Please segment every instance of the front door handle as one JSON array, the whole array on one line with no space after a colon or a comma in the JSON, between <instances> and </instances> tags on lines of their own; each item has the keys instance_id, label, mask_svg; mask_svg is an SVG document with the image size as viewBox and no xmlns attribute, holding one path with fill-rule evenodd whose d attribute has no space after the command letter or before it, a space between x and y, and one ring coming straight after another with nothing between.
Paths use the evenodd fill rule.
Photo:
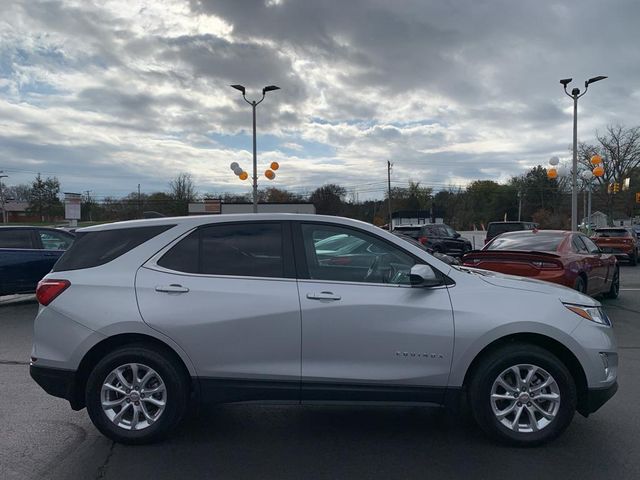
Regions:
<instances>
[{"instance_id":1,"label":"front door handle","mask_svg":"<svg viewBox=\"0 0 640 480\"><path fill-rule=\"evenodd\" d=\"M309 299L314 300L327 300L336 301L341 300L341 296L333 294L332 292L324 291L323 292L317 293L309 293L305 296Z\"/></svg>"},{"instance_id":2,"label":"front door handle","mask_svg":"<svg viewBox=\"0 0 640 480\"><path fill-rule=\"evenodd\" d=\"M168 285L156 286L155 289L157 292L172 293L185 293L189 292L189 288L181 286L182 285L176 284L170 284L172 285Z\"/></svg>"}]
</instances>

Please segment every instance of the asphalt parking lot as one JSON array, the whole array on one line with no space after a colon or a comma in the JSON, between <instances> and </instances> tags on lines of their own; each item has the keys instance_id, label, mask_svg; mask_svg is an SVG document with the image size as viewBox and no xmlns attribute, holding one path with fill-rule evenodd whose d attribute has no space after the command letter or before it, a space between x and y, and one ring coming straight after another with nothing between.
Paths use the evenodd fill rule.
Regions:
<instances>
[{"instance_id":1,"label":"asphalt parking lot","mask_svg":"<svg viewBox=\"0 0 640 480\"><path fill-rule=\"evenodd\" d=\"M0 302L0 479L84 479L151 478L155 479L200 478L232 479L407 478L510 478L625 479L640 478L640 417L638 372L640 368L640 267L622 266L620 299L603 301L613 321L620 347L619 391L613 399L588 419L577 415L565 434L550 445L533 449L508 448L491 442L468 421L431 407L336 407L231 405L216 407L192 416L174 437L161 444L139 447L116 445L99 434L91 424L85 411L73 412L65 401L48 396L28 376L32 323L38 307L30 297Z\"/></svg>"}]
</instances>

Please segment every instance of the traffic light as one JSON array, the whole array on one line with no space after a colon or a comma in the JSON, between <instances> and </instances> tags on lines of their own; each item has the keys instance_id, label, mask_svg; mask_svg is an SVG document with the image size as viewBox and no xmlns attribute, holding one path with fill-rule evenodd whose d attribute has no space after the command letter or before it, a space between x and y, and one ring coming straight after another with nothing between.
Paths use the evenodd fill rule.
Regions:
<instances>
[{"instance_id":1,"label":"traffic light","mask_svg":"<svg viewBox=\"0 0 640 480\"><path fill-rule=\"evenodd\" d=\"M613 186L613 192L614 194L619 192L620 190L620 184L618 183L614 183Z\"/></svg>"},{"instance_id":2,"label":"traffic light","mask_svg":"<svg viewBox=\"0 0 640 480\"><path fill-rule=\"evenodd\" d=\"M640 192L635 193L636 203L640 204Z\"/></svg>"}]
</instances>

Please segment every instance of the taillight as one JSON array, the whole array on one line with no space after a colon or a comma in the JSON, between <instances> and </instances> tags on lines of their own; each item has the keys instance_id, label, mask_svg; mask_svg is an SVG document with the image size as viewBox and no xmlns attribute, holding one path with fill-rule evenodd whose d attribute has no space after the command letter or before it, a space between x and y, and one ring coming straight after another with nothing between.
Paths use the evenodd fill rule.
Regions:
<instances>
[{"instance_id":1,"label":"taillight","mask_svg":"<svg viewBox=\"0 0 640 480\"><path fill-rule=\"evenodd\" d=\"M424 236L420 236L418 240L422 245L426 245L427 241L428 241L428 237Z\"/></svg>"},{"instance_id":2,"label":"taillight","mask_svg":"<svg viewBox=\"0 0 640 480\"><path fill-rule=\"evenodd\" d=\"M558 263L553 262L537 261L532 261L531 264L536 267L540 269L563 269L562 265Z\"/></svg>"},{"instance_id":3,"label":"taillight","mask_svg":"<svg viewBox=\"0 0 640 480\"><path fill-rule=\"evenodd\" d=\"M38 283L36 291L36 297L39 303L44 306L48 305L65 290L71 285L70 281L66 280L46 279L48 280L42 280Z\"/></svg>"}]
</instances>

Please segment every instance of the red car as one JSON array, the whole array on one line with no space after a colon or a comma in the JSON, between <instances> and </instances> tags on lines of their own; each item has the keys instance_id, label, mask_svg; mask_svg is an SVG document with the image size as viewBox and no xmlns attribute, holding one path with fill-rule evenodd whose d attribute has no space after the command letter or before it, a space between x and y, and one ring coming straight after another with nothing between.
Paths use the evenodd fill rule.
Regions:
<instances>
[{"instance_id":1,"label":"red car","mask_svg":"<svg viewBox=\"0 0 640 480\"><path fill-rule=\"evenodd\" d=\"M504 233L495 238L481 250L472 252L463 257L462 262L466 266L548 281L570 287L592 296L603 294L610 298L617 298L619 290L619 269L615 255L601 252L600 248L586 236L577 232L549 230L534 230Z\"/></svg>"},{"instance_id":2,"label":"red car","mask_svg":"<svg viewBox=\"0 0 640 480\"><path fill-rule=\"evenodd\" d=\"M600 248L604 252L616 255L619 259L628 261L633 266L637 265L639 253L638 239L634 231L622 227L618 228L602 228L596 229L594 234L591 238Z\"/></svg>"}]
</instances>

